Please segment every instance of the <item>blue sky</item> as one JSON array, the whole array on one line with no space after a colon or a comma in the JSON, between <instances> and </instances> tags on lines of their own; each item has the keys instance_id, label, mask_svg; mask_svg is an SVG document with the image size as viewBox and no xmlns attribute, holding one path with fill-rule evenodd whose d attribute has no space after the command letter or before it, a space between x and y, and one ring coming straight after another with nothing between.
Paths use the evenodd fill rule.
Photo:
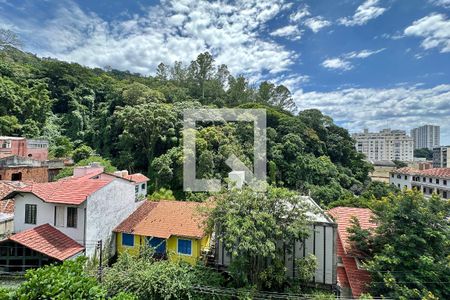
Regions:
<instances>
[{"instance_id":1,"label":"blue sky","mask_svg":"<svg viewBox=\"0 0 450 300\"><path fill-rule=\"evenodd\" d=\"M300 109L316 108L333 117L336 122L354 132L366 127L375 130L387 127L407 130L423 124L441 124L442 144L450 144L450 0L316 0L312 1L272 0L199 1L195 0L128 1L112 0L80 1L65 0L55 1L0 0L0 26L17 32L24 42L24 49L40 56L49 56L94 67L110 67L153 75L158 62L172 63L177 60L188 63L202 51L209 50L215 57L217 63L226 63L234 75L245 74L255 84L262 80L269 80L289 86Z\"/></svg>"}]
</instances>

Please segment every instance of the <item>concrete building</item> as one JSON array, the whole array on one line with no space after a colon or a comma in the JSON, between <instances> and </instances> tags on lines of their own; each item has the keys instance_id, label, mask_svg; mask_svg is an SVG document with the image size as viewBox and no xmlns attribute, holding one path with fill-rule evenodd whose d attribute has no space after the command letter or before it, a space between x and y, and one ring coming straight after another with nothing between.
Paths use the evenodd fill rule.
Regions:
<instances>
[{"instance_id":1,"label":"concrete building","mask_svg":"<svg viewBox=\"0 0 450 300\"><path fill-rule=\"evenodd\" d=\"M49 170L47 162L33 159L25 157L15 155L2 158L0 158L0 180L17 181L31 181L40 183L49 182Z\"/></svg>"},{"instance_id":2,"label":"concrete building","mask_svg":"<svg viewBox=\"0 0 450 300\"><path fill-rule=\"evenodd\" d=\"M3 199L15 198L14 230L16 234L33 228L37 226L48 224L77 243L83 246L87 256L92 256L95 251L97 241L102 240L104 246L108 245L112 252L115 248L115 240L112 234L113 229L117 226L137 208L141 198L135 194L135 181L115 176L102 176L104 170L94 165L92 173L88 168L83 168L83 171L74 171L75 176L48 183L36 183L15 190L7 195ZM107 255L112 253L104 253Z\"/></svg>"},{"instance_id":3,"label":"concrete building","mask_svg":"<svg viewBox=\"0 0 450 300\"><path fill-rule=\"evenodd\" d=\"M435 147L433 150L433 167L436 168L450 168L450 146L443 146L441 147Z\"/></svg>"},{"instance_id":4,"label":"concrete building","mask_svg":"<svg viewBox=\"0 0 450 300\"><path fill-rule=\"evenodd\" d=\"M0 136L0 158L17 155L15 156L26 157L38 160L48 160L48 149L49 145L48 141L44 140L31 139L27 139L23 137L18 137Z\"/></svg>"},{"instance_id":5,"label":"concrete building","mask_svg":"<svg viewBox=\"0 0 450 300\"><path fill-rule=\"evenodd\" d=\"M419 149L426 148L431 150L436 147L440 146L440 126L429 125L425 125L420 127L412 129L410 133L414 141L414 149Z\"/></svg>"},{"instance_id":6,"label":"concrete building","mask_svg":"<svg viewBox=\"0 0 450 300\"><path fill-rule=\"evenodd\" d=\"M398 130L384 129L381 132L371 133L366 129L361 133L356 133L352 135L356 142L355 144L357 151L363 153L369 161L391 161L395 160L402 161L412 161L413 157L414 143L412 138L407 135L405 131Z\"/></svg>"},{"instance_id":7,"label":"concrete building","mask_svg":"<svg viewBox=\"0 0 450 300\"><path fill-rule=\"evenodd\" d=\"M450 168L435 168L424 170L420 170L409 168L401 168L391 172L390 183L400 188L415 189L422 191L425 196L428 197L435 193L444 199L450 199Z\"/></svg>"}]
</instances>

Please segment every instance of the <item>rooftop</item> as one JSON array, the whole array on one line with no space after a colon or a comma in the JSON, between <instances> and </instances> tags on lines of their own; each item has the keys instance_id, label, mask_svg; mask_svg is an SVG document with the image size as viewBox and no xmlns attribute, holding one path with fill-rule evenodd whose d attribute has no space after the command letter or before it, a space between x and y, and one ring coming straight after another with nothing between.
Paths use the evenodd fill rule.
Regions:
<instances>
[{"instance_id":1,"label":"rooftop","mask_svg":"<svg viewBox=\"0 0 450 300\"><path fill-rule=\"evenodd\" d=\"M67 259L84 250L84 247L54 227L48 224L44 224L22 232L12 235L7 239L18 243L26 247L61 261Z\"/></svg>"},{"instance_id":2,"label":"rooftop","mask_svg":"<svg viewBox=\"0 0 450 300\"><path fill-rule=\"evenodd\" d=\"M371 220L374 215L370 209L363 208L343 207L335 207L327 211L334 219L338 225L338 234L344 248L345 254L349 254L352 250L351 244L349 238L349 234L346 230L352 225L351 218L355 216L358 220L362 229L368 229L377 227L375 223Z\"/></svg>"},{"instance_id":3,"label":"rooftop","mask_svg":"<svg viewBox=\"0 0 450 300\"><path fill-rule=\"evenodd\" d=\"M162 201L156 202L148 201L144 201L141 206L119 225L115 228L115 232L129 233L138 235L162 238L166 239L173 235L178 236L200 239L205 235L204 226L204 221L206 221L206 217L201 215L199 208L205 207L205 203L178 201Z\"/></svg>"},{"instance_id":4,"label":"rooftop","mask_svg":"<svg viewBox=\"0 0 450 300\"><path fill-rule=\"evenodd\" d=\"M400 168L392 171L392 173L397 174L415 175L420 176L438 177L443 178L450 178L450 168L434 168L423 170L419 170L414 168L406 167L404 168Z\"/></svg>"}]
</instances>

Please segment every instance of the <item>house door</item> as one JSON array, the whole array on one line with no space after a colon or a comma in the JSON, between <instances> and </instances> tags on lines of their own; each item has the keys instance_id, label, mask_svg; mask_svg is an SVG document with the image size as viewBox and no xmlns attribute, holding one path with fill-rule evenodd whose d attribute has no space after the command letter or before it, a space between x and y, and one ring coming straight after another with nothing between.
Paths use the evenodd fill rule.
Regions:
<instances>
[{"instance_id":1,"label":"house door","mask_svg":"<svg viewBox=\"0 0 450 300\"><path fill-rule=\"evenodd\" d=\"M153 248L155 249L155 253L158 254L165 254L166 250L166 240L161 238L160 238L153 237L148 239L148 245Z\"/></svg>"}]
</instances>

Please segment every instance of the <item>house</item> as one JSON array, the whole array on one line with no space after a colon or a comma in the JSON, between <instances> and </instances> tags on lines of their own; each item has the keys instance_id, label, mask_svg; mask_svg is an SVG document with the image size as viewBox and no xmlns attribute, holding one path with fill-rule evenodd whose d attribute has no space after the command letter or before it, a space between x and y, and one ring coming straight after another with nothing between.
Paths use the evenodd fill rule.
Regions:
<instances>
[{"instance_id":1,"label":"house","mask_svg":"<svg viewBox=\"0 0 450 300\"><path fill-rule=\"evenodd\" d=\"M126 179L134 183L135 189L135 193L138 198L145 198L147 195L147 184L149 180L146 176L140 173L129 174L127 170L123 170L121 171L117 171L113 173L102 173L101 176L104 177L109 177L113 176Z\"/></svg>"},{"instance_id":2,"label":"house","mask_svg":"<svg viewBox=\"0 0 450 300\"><path fill-rule=\"evenodd\" d=\"M1 158L0 159L0 180L17 181L24 181L45 182L49 182L49 170L48 165L46 161L42 161L20 156L15 155Z\"/></svg>"},{"instance_id":3,"label":"house","mask_svg":"<svg viewBox=\"0 0 450 300\"><path fill-rule=\"evenodd\" d=\"M32 158L38 160L48 160L48 149L49 145L48 141L44 140L31 139L27 139L23 137L18 137L0 136L0 158L16 155L17 156Z\"/></svg>"},{"instance_id":4,"label":"house","mask_svg":"<svg viewBox=\"0 0 450 300\"><path fill-rule=\"evenodd\" d=\"M144 201L139 208L114 229L117 237L116 245L118 254L126 252L137 255L144 246L149 246L154 248L157 256L166 257L172 260L182 260L194 264L202 257L202 252L207 251L210 245L210 237L205 231L205 223L206 217L201 214L200 208L207 204L194 202L174 201L162 201L156 202Z\"/></svg>"},{"instance_id":5,"label":"house","mask_svg":"<svg viewBox=\"0 0 450 300\"><path fill-rule=\"evenodd\" d=\"M74 258L83 253L84 247L54 227L48 224L43 224L10 236L7 239L0 241L0 272L23 272L31 268L35 268L54 263Z\"/></svg>"},{"instance_id":6,"label":"house","mask_svg":"<svg viewBox=\"0 0 450 300\"><path fill-rule=\"evenodd\" d=\"M304 204L310 208L309 216L311 220L310 230L310 234L307 239L300 241L296 241L295 245L292 245L291 251L286 251L284 258L285 266L289 277L293 278L297 277L295 265L295 260L313 254L317 260L317 266L313 282L326 288L335 289L337 277L336 270L336 225L332 219L317 205L311 197L307 196L300 196ZM216 253L216 265L220 268L227 268L231 263L233 258L228 252L221 241L218 238L215 245Z\"/></svg>"},{"instance_id":7,"label":"house","mask_svg":"<svg viewBox=\"0 0 450 300\"><path fill-rule=\"evenodd\" d=\"M6 195L4 199L15 198L14 227L14 232L18 233L45 224L50 224L73 240L85 247L86 255L91 256L95 253L96 243L101 239L104 245L111 244L111 249L115 249L114 240L112 236L112 230L133 212L138 206L139 199L135 193L135 183L130 180L113 176L103 176L103 168L97 164L79 169L75 168L73 177L65 178L55 182L43 183L34 183L22 188L18 188Z\"/></svg>"},{"instance_id":8,"label":"house","mask_svg":"<svg viewBox=\"0 0 450 300\"><path fill-rule=\"evenodd\" d=\"M372 229L376 227L376 224L371 221L373 215L371 210L363 208L341 207L337 207L332 209L328 210L328 214L333 217L337 224L338 233L337 242L337 281L339 291L342 297L347 298L353 297L358 298L365 290L368 283L370 283L370 275L364 268L364 266L361 260L364 259L364 254L360 253L353 248L349 239L349 234L347 230L351 225L352 217L356 217L363 229Z\"/></svg>"},{"instance_id":9,"label":"house","mask_svg":"<svg viewBox=\"0 0 450 300\"><path fill-rule=\"evenodd\" d=\"M410 168L401 168L391 172L390 183L401 188L416 189L423 192L426 197L430 197L434 193L435 193L444 199L450 199L450 168L436 168L421 170Z\"/></svg>"}]
</instances>

